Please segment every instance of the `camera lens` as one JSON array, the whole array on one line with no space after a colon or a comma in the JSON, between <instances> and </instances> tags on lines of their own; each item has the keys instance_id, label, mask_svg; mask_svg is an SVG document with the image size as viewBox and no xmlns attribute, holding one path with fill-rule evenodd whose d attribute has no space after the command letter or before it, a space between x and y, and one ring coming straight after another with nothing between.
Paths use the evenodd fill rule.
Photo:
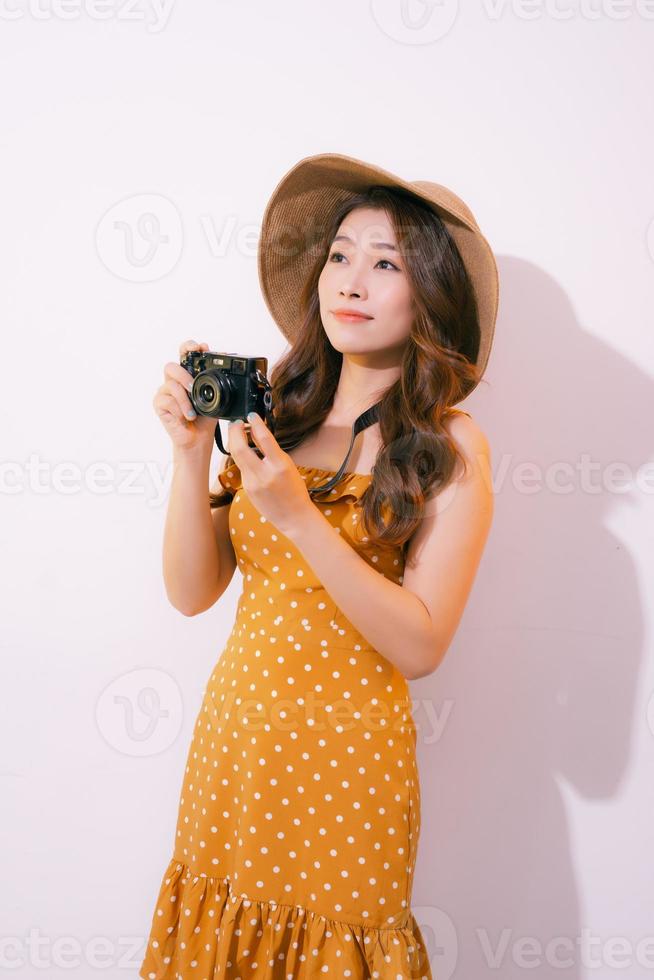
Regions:
<instances>
[{"instance_id":1,"label":"camera lens","mask_svg":"<svg viewBox=\"0 0 654 980\"><path fill-rule=\"evenodd\" d=\"M214 417L225 416L228 412L232 397L232 384L228 376L223 372L204 371L196 377L192 393L192 399L199 414Z\"/></svg>"},{"instance_id":2,"label":"camera lens","mask_svg":"<svg viewBox=\"0 0 654 980\"><path fill-rule=\"evenodd\" d=\"M206 383L204 383L201 387L198 393L198 396L203 403L209 406L215 401L217 394L215 387Z\"/></svg>"}]
</instances>

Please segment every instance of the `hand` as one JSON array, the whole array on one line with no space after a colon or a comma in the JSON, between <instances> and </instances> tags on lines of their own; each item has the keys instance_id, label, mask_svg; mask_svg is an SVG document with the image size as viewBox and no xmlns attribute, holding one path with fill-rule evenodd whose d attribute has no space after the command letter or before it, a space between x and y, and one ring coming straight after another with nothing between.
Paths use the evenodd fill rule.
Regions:
<instances>
[{"instance_id":1,"label":"hand","mask_svg":"<svg viewBox=\"0 0 654 980\"><path fill-rule=\"evenodd\" d=\"M170 437L176 450L198 450L211 452L218 419L195 414L189 395L193 382L191 374L180 363L170 362L164 366L164 382L157 391L153 400L154 408ZM193 339L180 344L180 361L189 350L209 350L207 343L197 344Z\"/></svg>"},{"instance_id":2,"label":"hand","mask_svg":"<svg viewBox=\"0 0 654 980\"><path fill-rule=\"evenodd\" d=\"M256 446L264 455L261 460L248 444L244 423L240 420L230 423L228 433L228 449L241 473L243 486L259 513L272 523L286 536L291 537L295 529L301 525L304 519L314 513L314 507L305 482L290 456L282 450L271 431L257 413L249 415L250 431Z\"/></svg>"}]
</instances>

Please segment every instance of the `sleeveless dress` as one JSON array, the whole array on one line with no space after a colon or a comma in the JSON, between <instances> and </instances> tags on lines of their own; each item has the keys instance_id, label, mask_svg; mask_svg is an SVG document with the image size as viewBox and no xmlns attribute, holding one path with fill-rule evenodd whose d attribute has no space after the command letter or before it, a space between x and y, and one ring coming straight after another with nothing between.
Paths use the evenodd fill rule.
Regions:
<instances>
[{"instance_id":1,"label":"sleeveless dress","mask_svg":"<svg viewBox=\"0 0 654 980\"><path fill-rule=\"evenodd\" d=\"M368 643L334 603L295 545L257 511L243 487L239 468L233 464L219 474L220 483L231 492L229 527L243 585L233 629L205 687L188 755L180 801L173 855L163 875L140 977L151 980L287 980L292 978L432 980L426 946L410 905L420 828L420 789L415 750L416 732L406 678ZM358 508L372 475L345 473L333 489L312 498L332 527L378 572L399 585L403 579L402 551L372 548L358 526ZM295 464L309 486L325 483L336 471Z\"/></svg>"}]
</instances>

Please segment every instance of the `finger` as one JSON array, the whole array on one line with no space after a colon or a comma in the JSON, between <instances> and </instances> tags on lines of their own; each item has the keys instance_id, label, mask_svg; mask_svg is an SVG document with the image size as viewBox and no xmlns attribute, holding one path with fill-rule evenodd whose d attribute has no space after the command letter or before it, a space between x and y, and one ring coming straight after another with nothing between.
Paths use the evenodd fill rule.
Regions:
<instances>
[{"instance_id":1,"label":"finger","mask_svg":"<svg viewBox=\"0 0 654 980\"><path fill-rule=\"evenodd\" d=\"M192 389L194 381L193 374L180 364L175 362L168 362L164 367L164 380L172 379L178 381L188 392Z\"/></svg>"},{"instance_id":2,"label":"finger","mask_svg":"<svg viewBox=\"0 0 654 980\"><path fill-rule=\"evenodd\" d=\"M157 394L153 402L156 413L161 419L170 421L171 419L180 424L184 422L183 415L176 399L172 395L162 392Z\"/></svg>"},{"instance_id":3,"label":"finger","mask_svg":"<svg viewBox=\"0 0 654 980\"><path fill-rule=\"evenodd\" d=\"M185 355L185 354L191 351L205 349L203 350L208 351L208 344L204 343L199 343L193 340L187 340L180 345L179 350L181 360Z\"/></svg>"},{"instance_id":4,"label":"finger","mask_svg":"<svg viewBox=\"0 0 654 980\"><path fill-rule=\"evenodd\" d=\"M247 443L243 423L239 420L228 423L227 432L227 447L230 454L236 459L238 453L239 459L245 447L247 450Z\"/></svg>"},{"instance_id":5,"label":"finger","mask_svg":"<svg viewBox=\"0 0 654 980\"><path fill-rule=\"evenodd\" d=\"M180 412L189 420L193 420L198 416L190 400L188 392L179 381L169 378L161 387L162 391L172 396L178 404Z\"/></svg>"},{"instance_id":6,"label":"finger","mask_svg":"<svg viewBox=\"0 0 654 980\"><path fill-rule=\"evenodd\" d=\"M244 424L242 420L237 420L230 423L228 429L228 447L230 452L243 474L249 473L256 476L260 476L260 471L256 468L261 466L262 461L260 461L253 449L248 445L247 436Z\"/></svg>"},{"instance_id":7,"label":"finger","mask_svg":"<svg viewBox=\"0 0 654 980\"><path fill-rule=\"evenodd\" d=\"M283 451L274 437L272 433L263 420L256 412L250 412L247 417L250 424L250 431L256 445L262 452L265 458L270 461L275 463L280 462L284 455Z\"/></svg>"},{"instance_id":8,"label":"finger","mask_svg":"<svg viewBox=\"0 0 654 980\"><path fill-rule=\"evenodd\" d=\"M165 367L164 372L164 376L170 376L177 379L191 392L195 380L194 375L191 371L180 363L169 362ZM206 342L198 344L194 341L186 341L180 347L180 362L184 359L185 355L190 351L202 351L207 352L209 348Z\"/></svg>"}]
</instances>

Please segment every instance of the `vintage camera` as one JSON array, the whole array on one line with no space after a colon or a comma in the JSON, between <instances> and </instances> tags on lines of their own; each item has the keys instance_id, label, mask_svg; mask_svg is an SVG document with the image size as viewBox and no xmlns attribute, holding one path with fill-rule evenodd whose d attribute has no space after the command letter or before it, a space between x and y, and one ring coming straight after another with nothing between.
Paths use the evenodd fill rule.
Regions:
<instances>
[{"instance_id":1,"label":"vintage camera","mask_svg":"<svg viewBox=\"0 0 654 980\"><path fill-rule=\"evenodd\" d=\"M238 419L246 420L248 413L253 411L263 418L272 430L272 389L266 377L268 358L245 356L233 353L194 351L188 351L180 363L194 378L193 387L188 396L197 414L217 419L215 441L223 453L227 455L220 436L219 419L231 421Z\"/></svg>"}]
</instances>

